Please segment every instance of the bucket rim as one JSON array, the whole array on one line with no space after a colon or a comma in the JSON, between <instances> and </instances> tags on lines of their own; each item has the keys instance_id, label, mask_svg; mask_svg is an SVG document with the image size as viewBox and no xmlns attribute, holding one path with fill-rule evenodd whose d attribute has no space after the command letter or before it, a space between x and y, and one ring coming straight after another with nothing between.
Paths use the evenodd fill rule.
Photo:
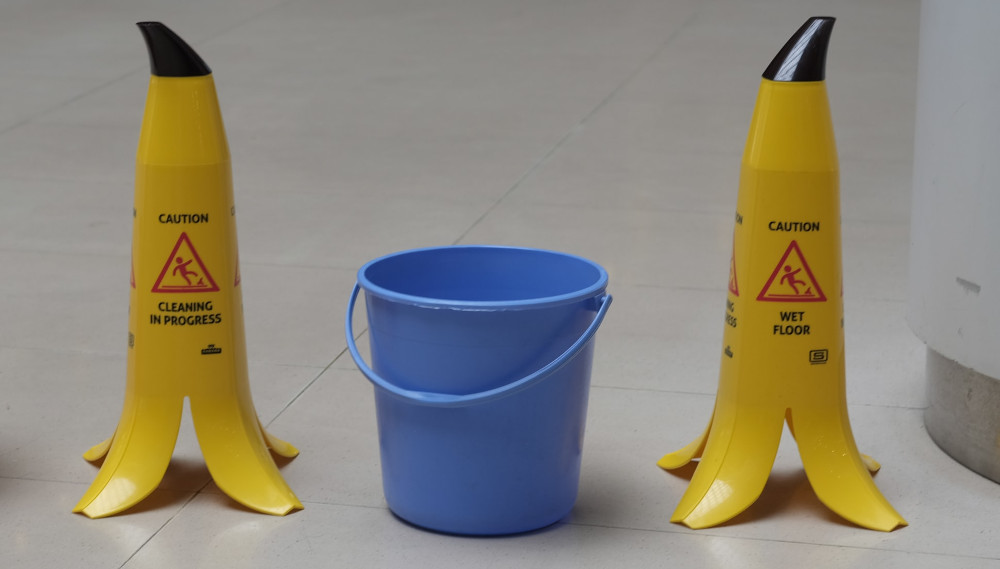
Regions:
<instances>
[{"instance_id":1,"label":"bucket rim","mask_svg":"<svg viewBox=\"0 0 1000 569\"><path fill-rule=\"evenodd\" d=\"M589 259L576 255L559 251L539 248L514 246L470 244L424 247L397 251L368 261L357 272L357 284L367 293L395 302L424 307L464 310L510 310L551 307L602 296L607 287L609 278L606 270L599 264ZM366 274L371 267L398 257L440 250L478 249L495 251L499 250L516 251L535 254L545 254L570 259L593 268L597 274L595 281L587 286L564 294L512 300L461 300L431 297L408 294L383 287L371 281Z\"/></svg>"}]
</instances>

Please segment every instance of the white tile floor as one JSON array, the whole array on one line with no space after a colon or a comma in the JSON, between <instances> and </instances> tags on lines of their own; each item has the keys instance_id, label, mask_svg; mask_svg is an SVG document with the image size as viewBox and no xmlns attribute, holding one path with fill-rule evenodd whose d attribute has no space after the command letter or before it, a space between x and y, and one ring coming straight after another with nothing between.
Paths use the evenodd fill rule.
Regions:
<instances>
[{"instance_id":1,"label":"white tile floor","mask_svg":"<svg viewBox=\"0 0 1000 569\"><path fill-rule=\"evenodd\" d=\"M922 425L924 348L905 325L906 266L919 16L918 1L722 0L311 0L127 1L8 0L0 10L0 486L0 566L13 568L270 567L1000 567L1000 487L955 464L930 441ZM569 518L543 531L498 540L435 535L404 524L387 512L382 494L371 388L346 355L341 320L356 269L367 260L396 250L454 243L494 243L552 248L591 257L609 270L616 303L599 335L579 499ZM828 80L841 157L849 399L855 438L884 465L875 482L911 525L889 534L856 528L828 512L811 493L791 440L784 440L769 485L754 507L724 527L695 531L668 522L687 482L654 466L658 457L687 443L707 422L715 390L739 163L760 74L785 39L810 15L838 16L830 50ZM69 512L98 472L79 455L115 428L123 394L134 153L148 77L146 52L133 22L162 19L195 46L215 72L233 157L252 390L262 421L303 451L281 471L306 508L285 518L256 514L236 506L211 483L189 424L185 423L169 472L158 491L127 514L96 521Z\"/></svg>"}]
</instances>

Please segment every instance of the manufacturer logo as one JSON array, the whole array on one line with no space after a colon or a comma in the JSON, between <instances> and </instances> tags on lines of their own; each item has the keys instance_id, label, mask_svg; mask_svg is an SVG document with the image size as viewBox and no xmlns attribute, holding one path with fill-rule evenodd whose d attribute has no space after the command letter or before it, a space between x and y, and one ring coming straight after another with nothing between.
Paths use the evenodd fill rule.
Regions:
<instances>
[{"instance_id":1,"label":"manufacturer logo","mask_svg":"<svg viewBox=\"0 0 1000 569\"><path fill-rule=\"evenodd\" d=\"M213 344L209 344L207 347L202 349L201 352L202 355L210 355L219 354L222 352L222 348L217 347Z\"/></svg>"},{"instance_id":2,"label":"manufacturer logo","mask_svg":"<svg viewBox=\"0 0 1000 569\"><path fill-rule=\"evenodd\" d=\"M827 349L818 349L816 350L811 350L809 353L809 358L810 364L816 365L817 364L826 364L829 358L829 354Z\"/></svg>"}]
</instances>

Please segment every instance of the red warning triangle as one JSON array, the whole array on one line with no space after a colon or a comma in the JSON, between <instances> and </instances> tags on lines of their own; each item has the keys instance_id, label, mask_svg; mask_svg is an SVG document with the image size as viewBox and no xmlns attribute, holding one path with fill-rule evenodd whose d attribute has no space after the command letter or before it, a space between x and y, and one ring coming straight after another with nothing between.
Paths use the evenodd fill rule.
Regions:
<instances>
[{"instance_id":1,"label":"red warning triangle","mask_svg":"<svg viewBox=\"0 0 1000 569\"><path fill-rule=\"evenodd\" d=\"M735 263L735 259L734 254L731 260L731 265L730 270L728 290L734 295L738 297L739 295L738 285L737 281Z\"/></svg>"},{"instance_id":2,"label":"red warning triangle","mask_svg":"<svg viewBox=\"0 0 1000 569\"><path fill-rule=\"evenodd\" d=\"M199 256L187 234L182 232L153 287L151 292L170 293L193 292L212 292L220 290Z\"/></svg>"},{"instance_id":3,"label":"red warning triangle","mask_svg":"<svg viewBox=\"0 0 1000 569\"><path fill-rule=\"evenodd\" d=\"M819 302L826 301L826 297L813 274L797 242L793 240L783 255L758 296L757 301L794 302Z\"/></svg>"},{"instance_id":4,"label":"red warning triangle","mask_svg":"<svg viewBox=\"0 0 1000 569\"><path fill-rule=\"evenodd\" d=\"M728 289L734 296L739 297L739 292L736 273L735 258L735 234L734 237L734 243L732 252L730 269Z\"/></svg>"}]
</instances>

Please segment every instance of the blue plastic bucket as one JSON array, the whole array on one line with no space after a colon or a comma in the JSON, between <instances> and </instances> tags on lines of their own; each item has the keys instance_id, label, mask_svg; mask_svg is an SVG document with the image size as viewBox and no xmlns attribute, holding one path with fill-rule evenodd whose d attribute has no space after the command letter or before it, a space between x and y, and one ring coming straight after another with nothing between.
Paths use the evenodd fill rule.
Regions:
<instances>
[{"instance_id":1,"label":"blue plastic bucket","mask_svg":"<svg viewBox=\"0 0 1000 569\"><path fill-rule=\"evenodd\" d=\"M396 515L418 526L449 533L477 535L511 534L541 528L564 518L573 507L577 494L595 334L610 305L606 270L591 261L563 253L535 249L483 246L452 246L399 252L364 264L348 305L345 328L349 349L360 370L374 385L384 491L387 504ZM357 349L351 320L358 294L365 290L372 365L367 365Z\"/></svg>"}]
</instances>

